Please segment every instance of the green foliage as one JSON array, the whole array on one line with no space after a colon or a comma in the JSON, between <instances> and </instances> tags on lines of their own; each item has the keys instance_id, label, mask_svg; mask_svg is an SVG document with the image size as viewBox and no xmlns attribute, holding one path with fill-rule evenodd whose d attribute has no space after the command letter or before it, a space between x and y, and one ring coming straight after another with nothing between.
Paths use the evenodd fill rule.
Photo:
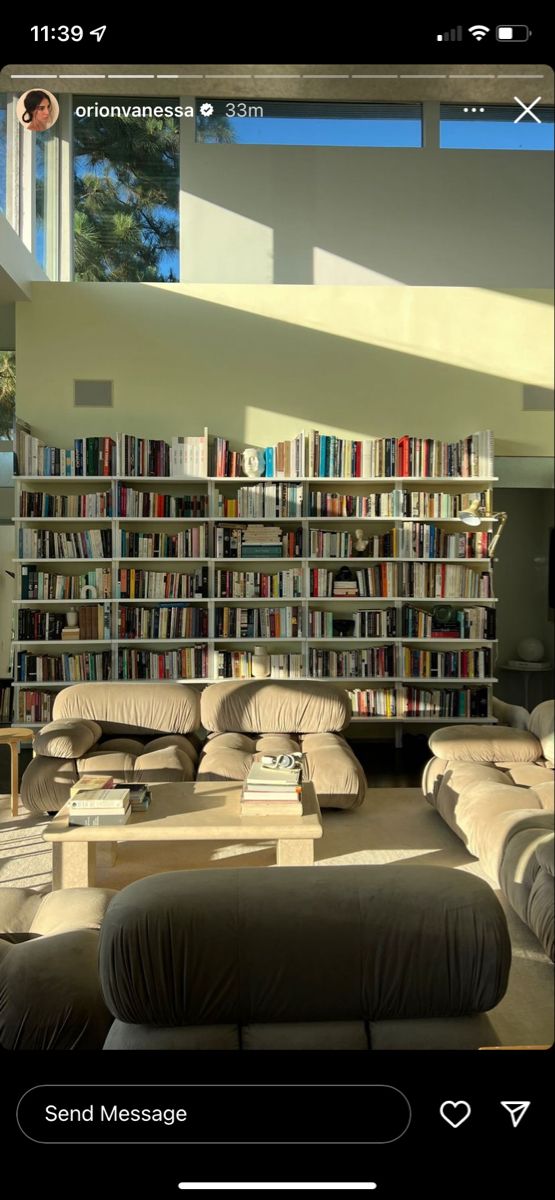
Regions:
<instances>
[{"instance_id":1,"label":"green foliage","mask_svg":"<svg viewBox=\"0 0 555 1200\"><path fill-rule=\"evenodd\" d=\"M160 281L163 277L160 266L161 255L178 249L179 160L179 123L175 118L89 117L76 119L74 126L74 154L76 159L74 245L75 279L82 281Z\"/></svg>"},{"instance_id":2,"label":"green foliage","mask_svg":"<svg viewBox=\"0 0 555 1200\"><path fill-rule=\"evenodd\" d=\"M15 410L15 352L1 352L0 357L0 436L8 437L12 436Z\"/></svg>"}]
</instances>

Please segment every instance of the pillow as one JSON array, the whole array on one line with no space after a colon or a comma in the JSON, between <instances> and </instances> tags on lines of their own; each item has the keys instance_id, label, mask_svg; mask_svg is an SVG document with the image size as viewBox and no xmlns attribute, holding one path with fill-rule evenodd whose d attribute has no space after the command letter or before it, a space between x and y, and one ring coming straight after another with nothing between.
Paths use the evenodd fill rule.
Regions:
<instances>
[{"instance_id":1,"label":"pillow","mask_svg":"<svg viewBox=\"0 0 555 1200\"><path fill-rule=\"evenodd\" d=\"M541 757L542 748L538 739L529 732L524 730L499 726L480 728L470 725L461 725L452 727L445 727L434 731L429 740L430 749L439 758L452 761L490 763L505 762L534 762Z\"/></svg>"},{"instance_id":2,"label":"pillow","mask_svg":"<svg viewBox=\"0 0 555 1200\"><path fill-rule=\"evenodd\" d=\"M342 730L351 721L351 705L345 691L319 684L300 681L233 681L211 685L203 691L201 698L201 721L206 731L268 734L281 733L287 734L333 732Z\"/></svg>"},{"instance_id":3,"label":"pillow","mask_svg":"<svg viewBox=\"0 0 555 1200\"><path fill-rule=\"evenodd\" d=\"M104 734L119 734L145 731L165 733L186 733L199 727L199 705L197 691L178 683L163 683L150 686L140 683L126 683L108 682L79 684L61 690L56 697L53 708L54 718L80 717L98 722Z\"/></svg>"},{"instance_id":4,"label":"pillow","mask_svg":"<svg viewBox=\"0 0 555 1200\"><path fill-rule=\"evenodd\" d=\"M91 720L69 718L53 721L45 726L34 738L33 747L36 754L45 757L51 757L63 759L78 759L87 753L101 737L102 731L100 725Z\"/></svg>"}]
</instances>

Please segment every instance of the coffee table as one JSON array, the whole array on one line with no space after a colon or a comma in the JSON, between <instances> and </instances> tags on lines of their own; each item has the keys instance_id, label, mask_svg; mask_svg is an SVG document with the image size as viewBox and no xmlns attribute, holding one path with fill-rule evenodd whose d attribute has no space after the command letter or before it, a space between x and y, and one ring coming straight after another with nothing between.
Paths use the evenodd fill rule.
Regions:
<instances>
[{"instance_id":1,"label":"coffee table","mask_svg":"<svg viewBox=\"0 0 555 1200\"><path fill-rule=\"evenodd\" d=\"M71 887L95 886L96 848L98 843L111 844L115 856L117 842L209 841L254 842L276 841L276 861L279 866L311 865L314 860L314 840L322 836L322 821L316 792L312 783L303 783L303 814L294 816L242 816L240 810L241 783L223 781L164 784L151 785L152 803L147 811L133 813L126 825L82 826L69 825L67 807L62 808L42 835L53 846L53 890Z\"/></svg>"}]
</instances>

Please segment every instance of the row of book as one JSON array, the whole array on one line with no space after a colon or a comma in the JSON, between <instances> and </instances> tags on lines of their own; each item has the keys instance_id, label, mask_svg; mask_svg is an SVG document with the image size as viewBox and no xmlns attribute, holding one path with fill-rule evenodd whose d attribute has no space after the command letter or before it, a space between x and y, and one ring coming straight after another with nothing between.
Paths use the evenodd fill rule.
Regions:
<instances>
[{"instance_id":1,"label":"row of book","mask_svg":"<svg viewBox=\"0 0 555 1200\"><path fill-rule=\"evenodd\" d=\"M241 679L254 678L252 669L253 655L251 651L218 651L215 656L216 675L218 679L232 678ZM270 678L301 679L304 673L302 654L292 653L288 654L270 654Z\"/></svg>"},{"instance_id":2,"label":"row of book","mask_svg":"<svg viewBox=\"0 0 555 1200\"><path fill-rule=\"evenodd\" d=\"M111 605L107 603L99 605L82 605L78 613L78 627L70 630L66 622L66 612L26 609L19 609L17 617L17 635L19 640L32 641L61 640L63 631L68 630L74 638L85 640L102 640L111 638Z\"/></svg>"},{"instance_id":3,"label":"row of book","mask_svg":"<svg viewBox=\"0 0 555 1200\"><path fill-rule=\"evenodd\" d=\"M350 649L342 651L332 650L309 649L308 661L309 675L314 678L368 678L376 676L383 678L395 676L396 672L394 646L389 645L361 650Z\"/></svg>"},{"instance_id":4,"label":"row of book","mask_svg":"<svg viewBox=\"0 0 555 1200\"><path fill-rule=\"evenodd\" d=\"M272 573L228 571L216 570L216 597L221 598L249 599L260 598L280 598L291 599L303 597L304 591L303 572L295 568Z\"/></svg>"},{"instance_id":5,"label":"row of book","mask_svg":"<svg viewBox=\"0 0 555 1200\"><path fill-rule=\"evenodd\" d=\"M23 689L18 692L17 711L17 720L24 725L38 724L42 725L50 722L52 718L52 708L56 694L50 691L43 691L31 689Z\"/></svg>"},{"instance_id":6,"label":"row of book","mask_svg":"<svg viewBox=\"0 0 555 1200\"><path fill-rule=\"evenodd\" d=\"M200 599L208 597L208 569L206 565L198 567L189 573L182 573L159 571L151 571L134 568L119 568L117 585L121 599Z\"/></svg>"},{"instance_id":7,"label":"row of book","mask_svg":"<svg viewBox=\"0 0 555 1200\"><path fill-rule=\"evenodd\" d=\"M112 593L112 568L99 568L80 575L64 574L57 574L24 564L21 568L21 600L61 600L110 598Z\"/></svg>"},{"instance_id":8,"label":"row of book","mask_svg":"<svg viewBox=\"0 0 555 1200\"><path fill-rule=\"evenodd\" d=\"M171 477L175 478L194 477L206 477L208 473L208 438L206 430L203 436L177 436L172 438L171 445L163 439L140 438L133 435L119 434L117 438L118 460L120 473L129 477Z\"/></svg>"},{"instance_id":9,"label":"row of book","mask_svg":"<svg viewBox=\"0 0 555 1200\"><path fill-rule=\"evenodd\" d=\"M208 648L205 644L161 653L126 648L118 650L118 677L122 680L151 679L168 680L208 678Z\"/></svg>"},{"instance_id":10,"label":"row of book","mask_svg":"<svg viewBox=\"0 0 555 1200\"><path fill-rule=\"evenodd\" d=\"M402 651L403 674L408 677L437 678L479 678L484 679L492 675L492 657L490 648L455 651L438 651L420 650L404 647Z\"/></svg>"},{"instance_id":11,"label":"row of book","mask_svg":"<svg viewBox=\"0 0 555 1200\"><path fill-rule=\"evenodd\" d=\"M441 688L429 690L416 687L403 687L400 691L399 715L408 718L413 717L484 718L488 716L488 689L479 687Z\"/></svg>"},{"instance_id":12,"label":"row of book","mask_svg":"<svg viewBox=\"0 0 555 1200\"><path fill-rule=\"evenodd\" d=\"M18 553L20 558L77 559L89 559L110 558L112 553L112 537L110 529L90 529L74 532L62 532L45 529L36 530L20 527L18 535Z\"/></svg>"},{"instance_id":13,"label":"row of book","mask_svg":"<svg viewBox=\"0 0 555 1200\"><path fill-rule=\"evenodd\" d=\"M432 478L436 477L487 478L493 476L493 433L487 429L453 442L404 435L400 437L349 439L312 430L306 438L305 432L263 448L264 478L293 479L308 476L312 478ZM242 476L242 452L231 450L228 438L216 437L209 441L207 429L202 436L175 436L170 441L117 434L117 459L120 474L128 476L185 478L209 476L235 478ZM75 439L73 450L47 446L23 422L18 422L16 433L16 475L81 476L115 475L116 471L116 442L112 437L96 436Z\"/></svg>"},{"instance_id":14,"label":"row of book","mask_svg":"<svg viewBox=\"0 0 555 1200\"><path fill-rule=\"evenodd\" d=\"M351 703L352 712L355 716L391 718L397 716L396 690L392 687L387 688L353 689L348 692Z\"/></svg>"},{"instance_id":15,"label":"row of book","mask_svg":"<svg viewBox=\"0 0 555 1200\"><path fill-rule=\"evenodd\" d=\"M272 519L276 517L289 518L301 518L303 513L303 486L286 483L261 483L240 487L235 498L217 494L217 516L228 518L259 518Z\"/></svg>"},{"instance_id":16,"label":"row of book","mask_svg":"<svg viewBox=\"0 0 555 1200\"><path fill-rule=\"evenodd\" d=\"M360 478L413 477L463 477L488 478L493 475L494 459L493 431L481 431L454 442L445 442L435 439L404 436L383 438L347 439L313 430L308 437L308 476L313 477Z\"/></svg>"},{"instance_id":17,"label":"row of book","mask_svg":"<svg viewBox=\"0 0 555 1200\"><path fill-rule=\"evenodd\" d=\"M124 518L136 517L157 519L162 518L204 518L208 516L208 498L206 494L194 495L180 495L157 492L140 491L120 482L118 482L118 504L117 509L119 517Z\"/></svg>"},{"instance_id":18,"label":"row of book","mask_svg":"<svg viewBox=\"0 0 555 1200\"><path fill-rule=\"evenodd\" d=\"M343 570L340 578L332 571L314 568L309 571L311 596L344 598L367 597L440 598L489 598L491 594L491 577L489 572L480 572L467 568L441 563L433 564L429 562L399 563L383 562L351 574L351 578L346 578Z\"/></svg>"},{"instance_id":19,"label":"row of book","mask_svg":"<svg viewBox=\"0 0 555 1200\"><path fill-rule=\"evenodd\" d=\"M440 606L437 610L427 610L415 608L411 606L403 606L402 615L402 634L407 637L422 638L459 638L496 640L496 611L494 607L473 606L468 608L457 608Z\"/></svg>"},{"instance_id":20,"label":"row of book","mask_svg":"<svg viewBox=\"0 0 555 1200\"><path fill-rule=\"evenodd\" d=\"M122 558L193 558L197 559L205 557L207 553L207 545L206 530L204 525L190 526L181 532L172 534L163 534L122 530L120 537L120 552Z\"/></svg>"},{"instance_id":21,"label":"row of book","mask_svg":"<svg viewBox=\"0 0 555 1200\"><path fill-rule=\"evenodd\" d=\"M103 651L98 653L86 652L77 654L35 655L25 651L20 651L17 656L17 682L72 682L110 680L111 676L111 653Z\"/></svg>"},{"instance_id":22,"label":"row of book","mask_svg":"<svg viewBox=\"0 0 555 1200\"><path fill-rule=\"evenodd\" d=\"M365 535L362 539L364 546L360 553L365 558L420 558L424 559L447 558L487 558L489 536L487 532L451 534L435 525L407 523L400 529L395 529L379 535ZM347 531L309 529L309 549L311 558L350 558L359 556L356 551L356 539Z\"/></svg>"},{"instance_id":23,"label":"row of book","mask_svg":"<svg viewBox=\"0 0 555 1200\"><path fill-rule=\"evenodd\" d=\"M240 527L222 526L215 529L215 558L293 558L302 556L302 529L283 531L279 527L267 526L252 526Z\"/></svg>"},{"instance_id":24,"label":"row of book","mask_svg":"<svg viewBox=\"0 0 555 1200\"><path fill-rule=\"evenodd\" d=\"M112 491L78 494L51 494L43 492L32 492L23 490L20 494L19 516L23 518L84 518L88 517L102 519L110 518L112 514Z\"/></svg>"},{"instance_id":25,"label":"row of book","mask_svg":"<svg viewBox=\"0 0 555 1200\"><path fill-rule=\"evenodd\" d=\"M300 608L286 606L279 608L265 606L261 608L222 607L216 608L215 619L215 638L296 638L302 636L302 617Z\"/></svg>"},{"instance_id":26,"label":"row of book","mask_svg":"<svg viewBox=\"0 0 555 1200\"><path fill-rule=\"evenodd\" d=\"M41 439L31 434L29 426L19 420L16 424L14 475L58 477L111 476L116 473L116 444L113 438L104 436L95 436L74 439L73 450L46 445Z\"/></svg>"},{"instance_id":27,"label":"row of book","mask_svg":"<svg viewBox=\"0 0 555 1200\"><path fill-rule=\"evenodd\" d=\"M384 608L375 610L361 610L347 614L315 609L310 609L308 614L309 626L309 636L315 638L335 638L339 637L358 638L395 637L397 625L397 613L395 608Z\"/></svg>"},{"instance_id":28,"label":"row of book","mask_svg":"<svg viewBox=\"0 0 555 1200\"><path fill-rule=\"evenodd\" d=\"M136 606L128 607L122 604L118 611L118 636L121 640L134 638L147 640L162 639L187 639L208 637L208 610L200 606L150 606L146 608Z\"/></svg>"},{"instance_id":29,"label":"row of book","mask_svg":"<svg viewBox=\"0 0 555 1200\"><path fill-rule=\"evenodd\" d=\"M395 488L390 491L376 492L366 495L348 494L313 491L309 491L309 509L311 517L371 518L396 517L418 517L430 519L450 519L458 517L460 512L468 509L473 501L478 501L486 512L488 508L488 497L486 492L477 492L454 495L450 493L416 492L401 488Z\"/></svg>"}]
</instances>

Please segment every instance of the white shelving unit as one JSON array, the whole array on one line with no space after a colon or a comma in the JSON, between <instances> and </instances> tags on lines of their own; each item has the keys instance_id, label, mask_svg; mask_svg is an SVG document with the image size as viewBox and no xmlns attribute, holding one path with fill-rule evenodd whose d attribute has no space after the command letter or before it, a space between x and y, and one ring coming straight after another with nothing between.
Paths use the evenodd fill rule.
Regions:
<instances>
[{"instance_id":1,"label":"white shelving unit","mask_svg":"<svg viewBox=\"0 0 555 1200\"><path fill-rule=\"evenodd\" d=\"M105 651L111 679L124 681L121 663L121 652L135 650L158 654L202 646L206 664L206 676L182 680L200 686L218 679L217 656L222 650L252 650L254 645L264 645L270 654L300 654L302 679L314 678L310 670L310 651L362 651L382 646L392 648L392 669L389 675L338 677L321 674L318 678L340 684L348 690L392 689L395 702L395 715L353 716L354 723L392 723L398 743L404 726L464 721L493 722L491 696L495 678L491 669L487 677L408 677L404 668L404 648L441 651L488 650L493 665L496 643L495 638L423 638L403 636L403 611L406 605L429 611L439 604L467 608L496 606L495 596L312 596L311 573L314 569L333 571L347 565L353 572L382 563L430 562L439 566L457 565L477 574L492 575L489 558L395 558L387 557L323 558L310 556L310 530L351 532L362 526L365 536L382 535L408 521L442 527L449 533L469 531L457 517L378 516L374 517L310 515L310 496L315 492L364 496L374 493L441 492L454 496L487 494L487 512L492 512L492 478L396 477L375 479L310 477L281 479L142 477L117 474L108 476L20 476L15 479L17 514L23 491L67 496L103 492L111 494L111 517L16 517L16 592L14 626L14 721L27 719L20 708L22 692L54 692L75 680L42 681L19 678L18 663L25 652L57 655ZM293 558L221 558L215 556L216 530L218 526L238 528L247 524L278 525L284 530L301 530L301 555ZM59 615L65 611L103 604L110 638L28 641L19 636L19 614L29 608ZM204 609L206 634L184 638L119 638L121 608L166 606L173 601L196 611ZM218 496L236 497L239 488L259 487L261 483L293 484L302 489L302 514L294 517L223 517L218 514ZM111 531L111 558L42 558L18 554L21 530L65 532ZM298 608L300 637L217 637L217 609L261 609ZM486 711L477 716L447 717L431 713L408 716L403 711L403 687L424 689L483 688L487 693ZM216 571L299 571L302 583L300 597L217 597ZM50 574L84 576L88 571L106 568L110 594L59 599L23 598L22 589L23 573L33 566ZM204 529L207 553L202 558L121 556L121 532L174 534L194 528ZM207 514L200 517L139 517L118 515L119 484L141 491L206 498ZM310 613L320 610L348 619L351 613L389 608L395 610L395 636L378 637L320 637L310 634ZM188 574L203 568L207 595L187 597L122 596L122 571L147 570ZM496 519L487 515L477 530L492 530ZM152 685L163 680L143 679ZM27 723L41 725L43 719Z\"/></svg>"}]
</instances>

